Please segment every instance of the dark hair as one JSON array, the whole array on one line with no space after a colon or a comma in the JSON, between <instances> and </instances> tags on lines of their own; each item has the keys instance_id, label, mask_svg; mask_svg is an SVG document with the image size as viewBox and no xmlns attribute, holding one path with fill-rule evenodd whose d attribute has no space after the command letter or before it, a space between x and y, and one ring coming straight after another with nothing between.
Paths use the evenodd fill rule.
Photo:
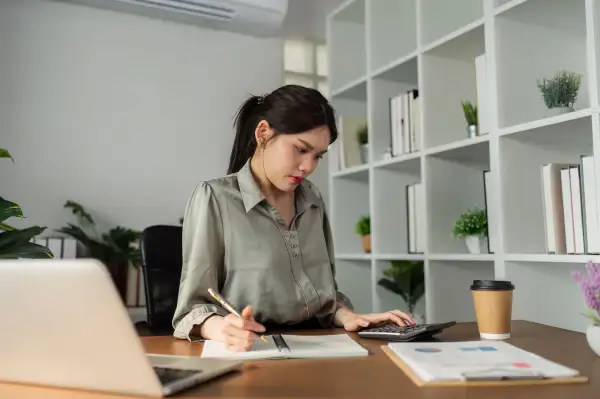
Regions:
<instances>
[{"instance_id":1,"label":"dark hair","mask_svg":"<svg viewBox=\"0 0 600 399\"><path fill-rule=\"evenodd\" d=\"M253 155L257 146L255 134L256 127L261 120L266 120L277 134L288 134L301 133L325 125L330 129L330 144L337 139L338 134L335 121L335 111L324 96L317 90L297 85L285 85L264 96L252 96L245 101L239 109L235 117L234 124L236 133L229 161L228 174L234 173L240 170L243 166Z\"/></svg>"}]
</instances>

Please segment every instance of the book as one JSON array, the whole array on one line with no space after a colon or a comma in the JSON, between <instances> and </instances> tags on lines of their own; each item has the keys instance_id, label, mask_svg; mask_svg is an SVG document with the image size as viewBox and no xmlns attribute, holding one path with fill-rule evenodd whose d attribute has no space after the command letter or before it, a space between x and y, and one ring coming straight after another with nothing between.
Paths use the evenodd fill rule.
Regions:
<instances>
[{"instance_id":1,"label":"book","mask_svg":"<svg viewBox=\"0 0 600 399\"><path fill-rule=\"evenodd\" d=\"M223 342L211 340L205 340L201 356L205 358L218 358L241 359L247 360L252 359L318 358L347 357L367 356L369 351L355 341L348 334L336 334L312 336L288 334L273 334L264 336L268 341L256 340L251 349L244 352L238 352L227 349Z\"/></svg>"},{"instance_id":2,"label":"book","mask_svg":"<svg viewBox=\"0 0 600 399\"><path fill-rule=\"evenodd\" d=\"M488 341L462 341L464 342L408 343L391 343L387 345L394 355L401 359L422 382L451 381L494 380L571 378L579 376L579 371L551 361L536 354L529 352L503 341L492 342Z\"/></svg>"}]
</instances>

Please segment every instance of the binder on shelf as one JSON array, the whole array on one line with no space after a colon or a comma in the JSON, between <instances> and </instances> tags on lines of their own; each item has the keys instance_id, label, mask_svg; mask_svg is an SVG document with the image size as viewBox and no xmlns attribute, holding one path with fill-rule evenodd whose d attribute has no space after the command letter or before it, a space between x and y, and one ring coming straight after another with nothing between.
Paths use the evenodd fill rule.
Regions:
<instances>
[{"instance_id":1,"label":"binder on shelf","mask_svg":"<svg viewBox=\"0 0 600 399\"><path fill-rule=\"evenodd\" d=\"M493 198L495 198L494 193L495 188L492 182L492 176L490 170L483 171L484 191L484 199L486 216L488 227L487 237L488 245L488 252L492 255L495 251L495 233L496 219L493 212L490 211L490 203Z\"/></svg>"},{"instance_id":2,"label":"binder on shelf","mask_svg":"<svg viewBox=\"0 0 600 399\"><path fill-rule=\"evenodd\" d=\"M423 183L419 182L417 183L406 185L407 225L407 243L408 253L413 254L424 254L425 236L425 218L426 208L424 188Z\"/></svg>"},{"instance_id":3,"label":"binder on shelf","mask_svg":"<svg viewBox=\"0 0 600 399\"><path fill-rule=\"evenodd\" d=\"M589 379L576 370L551 361L536 354L524 350L503 341L494 342L480 341L464 341L462 342L444 342L422 343L417 342L399 343L390 343L381 347L384 353L419 387L446 387L533 385L586 383Z\"/></svg>"}]
</instances>

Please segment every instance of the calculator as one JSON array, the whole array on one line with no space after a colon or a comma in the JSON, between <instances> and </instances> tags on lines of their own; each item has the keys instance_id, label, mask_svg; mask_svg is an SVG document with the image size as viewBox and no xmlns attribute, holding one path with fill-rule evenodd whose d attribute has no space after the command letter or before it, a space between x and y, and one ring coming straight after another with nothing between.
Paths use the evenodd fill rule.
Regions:
<instances>
[{"instance_id":1,"label":"calculator","mask_svg":"<svg viewBox=\"0 0 600 399\"><path fill-rule=\"evenodd\" d=\"M431 338L445 329L457 324L454 320L449 322L428 324L421 324L405 326L400 326L396 324L387 324L380 326L363 328L358 333L359 336L363 338L370 338L394 341L410 341L418 339L422 339Z\"/></svg>"}]
</instances>

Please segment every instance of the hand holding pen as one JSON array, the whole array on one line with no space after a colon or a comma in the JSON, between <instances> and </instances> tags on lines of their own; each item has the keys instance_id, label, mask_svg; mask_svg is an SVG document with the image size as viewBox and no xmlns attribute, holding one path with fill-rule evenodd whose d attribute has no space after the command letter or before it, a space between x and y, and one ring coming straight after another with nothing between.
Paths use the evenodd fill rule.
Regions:
<instances>
[{"instance_id":1,"label":"hand holding pen","mask_svg":"<svg viewBox=\"0 0 600 399\"><path fill-rule=\"evenodd\" d=\"M259 323L255 321L252 315L252 306L246 306L241 313L236 309L218 293L209 287L208 292L218 303L230 313L222 319L224 322L221 329L221 334L228 349L238 351L245 351L251 348L255 339L259 338L266 342L268 342L265 336L255 334L265 332L265 327Z\"/></svg>"}]
</instances>

